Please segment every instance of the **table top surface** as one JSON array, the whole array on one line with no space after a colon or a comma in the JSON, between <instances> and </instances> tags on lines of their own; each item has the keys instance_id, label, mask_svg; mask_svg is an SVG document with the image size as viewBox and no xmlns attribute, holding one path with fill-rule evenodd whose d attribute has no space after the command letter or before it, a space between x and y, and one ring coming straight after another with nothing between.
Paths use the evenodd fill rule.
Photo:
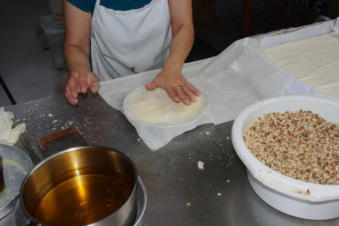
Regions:
<instances>
[{"instance_id":1,"label":"table top surface","mask_svg":"<svg viewBox=\"0 0 339 226\"><path fill-rule=\"evenodd\" d=\"M12 111L15 115L15 122L26 121L31 154L35 153L35 157L42 159L52 154L39 149L36 140L57 131L70 127L77 126L88 145L103 145L112 147L126 154L135 164L139 175L146 186L148 197L147 209L143 221L145 225L182 226L245 225L291 226L302 225L339 225L339 218L333 220L319 221L305 220L286 215L274 209L261 200L252 189L248 181L245 167L235 153L231 141L231 130L233 122L228 122L218 125L208 124L200 126L177 137L164 147L154 152L149 149L138 136L134 128L120 112L107 105L100 96L89 95L82 98L78 106L74 107L67 103L63 96L52 96L18 105L7 107L5 111ZM198 169L198 161L204 162L204 169Z\"/></svg>"}]
</instances>

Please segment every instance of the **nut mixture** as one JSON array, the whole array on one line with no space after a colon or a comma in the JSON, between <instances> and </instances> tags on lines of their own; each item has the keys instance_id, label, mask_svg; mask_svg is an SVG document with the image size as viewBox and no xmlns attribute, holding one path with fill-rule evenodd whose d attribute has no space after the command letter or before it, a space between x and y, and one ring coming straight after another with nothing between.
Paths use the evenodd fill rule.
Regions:
<instances>
[{"instance_id":1,"label":"nut mixture","mask_svg":"<svg viewBox=\"0 0 339 226\"><path fill-rule=\"evenodd\" d=\"M287 176L308 182L322 184L332 184L339 185L339 124L334 124L327 121L318 115L308 111L300 110L296 112L275 113L265 114L256 121L249 129L244 136L244 141L255 157L269 167Z\"/></svg>"}]
</instances>

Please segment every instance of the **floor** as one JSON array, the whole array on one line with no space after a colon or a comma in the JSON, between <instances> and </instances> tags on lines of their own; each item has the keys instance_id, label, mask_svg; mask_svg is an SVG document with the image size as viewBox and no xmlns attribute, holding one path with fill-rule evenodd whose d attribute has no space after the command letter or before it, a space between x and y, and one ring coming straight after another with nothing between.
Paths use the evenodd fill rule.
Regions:
<instances>
[{"instance_id":1,"label":"floor","mask_svg":"<svg viewBox=\"0 0 339 226\"><path fill-rule=\"evenodd\" d=\"M0 26L2 30L0 34L0 106L6 106L19 103L22 103L63 92L63 86L67 73L59 66L62 59L61 46L56 63L55 52L50 49L46 49L45 43L41 41L38 28L39 22L42 16L51 15L50 5L48 5L48 0L12 0L10 1L5 1L0 8ZM196 39L192 50L186 62L194 61L214 56L218 54L234 41L242 37L242 19L241 15L231 20L217 20L207 23L202 22L195 28L196 32ZM251 33L259 32L264 21L264 17L253 15L256 19ZM258 2L264 0L255 0Z\"/></svg>"}]
</instances>

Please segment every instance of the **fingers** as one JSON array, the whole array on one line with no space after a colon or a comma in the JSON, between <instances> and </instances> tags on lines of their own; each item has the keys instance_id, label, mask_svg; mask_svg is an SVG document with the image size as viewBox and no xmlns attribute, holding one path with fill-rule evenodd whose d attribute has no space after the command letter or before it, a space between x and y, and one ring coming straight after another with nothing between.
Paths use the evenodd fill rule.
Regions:
<instances>
[{"instance_id":1,"label":"fingers","mask_svg":"<svg viewBox=\"0 0 339 226\"><path fill-rule=\"evenodd\" d=\"M68 87L71 94L75 99L78 95L78 90L77 79L78 75L76 74L72 75L71 75L66 86L67 87Z\"/></svg>"},{"instance_id":2,"label":"fingers","mask_svg":"<svg viewBox=\"0 0 339 226\"><path fill-rule=\"evenodd\" d=\"M78 103L79 101L78 97L78 93L82 93L84 94L86 93L88 89L93 93L97 92L99 88L99 80L93 73L89 72L81 72L83 73L73 72L75 73L71 73L68 81L65 88L65 96L70 103L74 105Z\"/></svg>"},{"instance_id":3,"label":"fingers","mask_svg":"<svg viewBox=\"0 0 339 226\"><path fill-rule=\"evenodd\" d=\"M186 80L186 85L191 93L192 93L196 96L200 96L200 94L199 90L190 83L187 81Z\"/></svg>"},{"instance_id":4,"label":"fingers","mask_svg":"<svg viewBox=\"0 0 339 226\"><path fill-rule=\"evenodd\" d=\"M175 102L182 102L187 105L188 105L192 102L196 101L196 98L192 91L187 87L183 85L180 85L176 87L166 87L165 89L169 97Z\"/></svg>"},{"instance_id":5,"label":"fingers","mask_svg":"<svg viewBox=\"0 0 339 226\"><path fill-rule=\"evenodd\" d=\"M179 98L184 104L189 105L191 103L191 99L188 96L185 90L185 87L183 86L178 86L177 89L177 94Z\"/></svg>"},{"instance_id":6,"label":"fingers","mask_svg":"<svg viewBox=\"0 0 339 226\"><path fill-rule=\"evenodd\" d=\"M146 89L151 90L153 90L157 88L158 86L159 88L159 86L158 82L154 79L151 83L146 84Z\"/></svg>"},{"instance_id":7,"label":"fingers","mask_svg":"<svg viewBox=\"0 0 339 226\"><path fill-rule=\"evenodd\" d=\"M88 88L87 77L87 73L80 73L78 77L78 85L80 89L80 92L84 94L86 93Z\"/></svg>"},{"instance_id":8,"label":"fingers","mask_svg":"<svg viewBox=\"0 0 339 226\"><path fill-rule=\"evenodd\" d=\"M99 89L99 79L92 73L93 76L88 76L87 78L87 82L89 85L90 89L92 93L97 93Z\"/></svg>"},{"instance_id":9,"label":"fingers","mask_svg":"<svg viewBox=\"0 0 339 226\"><path fill-rule=\"evenodd\" d=\"M96 93L98 92L100 86L99 82L92 82L90 86L90 91L95 94Z\"/></svg>"},{"instance_id":10,"label":"fingers","mask_svg":"<svg viewBox=\"0 0 339 226\"><path fill-rule=\"evenodd\" d=\"M169 88L165 88L165 90L170 98L175 102L177 103L180 102L180 99L177 94L176 90L172 87L167 87Z\"/></svg>"},{"instance_id":11,"label":"fingers","mask_svg":"<svg viewBox=\"0 0 339 226\"><path fill-rule=\"evenodd\" d=\"M185 93L186 98L189 99L189 102L188 105L191 101L192 102L196 101L196 95L192 92L188 86L184 86L183 88L183 92ZM185 101L188 102L187 100Z\"/></svg>"},{"instance_id":12,"label":"fingers","mask_svg":"<svg viewBox=\"0 0 339 226\"><path fill-rule=\"evenodd\" d=\"M180 86L182 90L183 94L184 92L184 97L179 99L185 104L190 104L192 102L196 101L196 97L201 95L200 94L200 93L197 88L196 88L184 78L182 77L183 78L182 81L183 84L181 85Z\"/></svg>"},{"instance_id":13,"label":"fingers","mask_svg":"<svg viewBox=\"0 0 339 226\"><path fill-rule=\"evenodd\" d=\"M190 103L196 101L196 95L192 92L188 86L185 85L181 85L176 88L176 93L180 101L187 105L192 104Z\"/></svg>"},{"instance_id":14,"label":"fingers","mask_svg":"<svg viewBox=\"0 0 339 226\"><path fill-rule=\"evenodd\" d=\"M69 79L66 85L65 92L65 96L68 101L73 105L77 104L78 102L78 86L76 80L77 82L78 73L75 73L71 74Z\"/></svg>"},{"instance_id":15,"label":"fingers","mask_svg":"<svg viewBox=\"0 0 339 226\"><path fill-rule=\"evenodd\" d=\"M145 86L147 90L153 90L159 87L163 88L167 93L170 98L175 102L181 102L187 105L188 105L192 102L196 101L196 97L200 95L200 92L191 84L183 77L181 73L174 73L164 70L162 70L156 77L153 81Z\"/></svg>"},{"instance_id":16,"label":"fingers","mask_svg":"<svg viewBox=\"0 0 339 226\"><path fill-rule=\"evenodd\" d=\"M73 96L71 91L70 90L70 89L67 85L66 89L65 94L66 99L73 105L77 104L78 102L78 98Z\"/></svg>"}]
</instances>

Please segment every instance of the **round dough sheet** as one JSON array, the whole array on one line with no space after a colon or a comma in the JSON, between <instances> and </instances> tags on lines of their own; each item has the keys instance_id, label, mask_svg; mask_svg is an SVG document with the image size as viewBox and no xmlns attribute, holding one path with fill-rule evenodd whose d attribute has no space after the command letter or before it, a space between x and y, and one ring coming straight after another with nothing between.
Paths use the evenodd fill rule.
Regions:
<instances>
[{"instance_id":1,"label":"round dough sheet","mask_svg":"<svg viewBox=\"0 0 339 226\"><path fill-rule=\"evenodd\" d=\"M207 107L207 98L202 95L198 96L196 101L191 103L190 105L186 105L182 103L176 103L171 100L168 96L165 90L158 88L152 91L147 90L144 86L135 89L129 93L126 97L124 101L124 108L125 114L127 114L135 120L141 122L148 123L156 125L173 125L188 122L200 117Z\"/></svg>"}]
</instances>

